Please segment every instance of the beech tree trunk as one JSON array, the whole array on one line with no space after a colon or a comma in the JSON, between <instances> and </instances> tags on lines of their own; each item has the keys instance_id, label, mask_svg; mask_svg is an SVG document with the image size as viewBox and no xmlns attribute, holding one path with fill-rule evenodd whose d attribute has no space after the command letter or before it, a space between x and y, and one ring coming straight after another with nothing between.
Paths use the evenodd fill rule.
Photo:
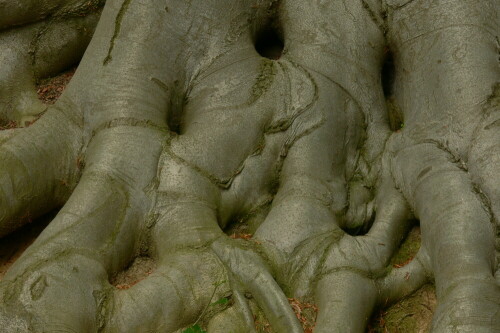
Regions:
<instances>
[{"instance_id":1,"label":"beech tree trunk","mask_svg":"<svg viewBox=\"0 0 500 333\"><path fill-rule=\"evenodd\" d=\"M212 332L254 332L256 317L265 317L275 332L303 332L287 297L315 304L319 310L314 332L363 332L374 309L408 295L430 280L435 283L438 301L431 332L500 332L500 6L497 0L317 0L116 0L100 1L64 0L0 0L0 125L16 123L19 127L0 130L0 237L24 225L28 219L60 208L56 217L0 281L0 325L5 332L174 332L197 326ZM40 78L52 75L80 61L74 78L55 105L47 107L37 100L34 83ZM416 218L422 230L422 245L415 259L399 269L388 264ZM136 280L124 287L117 282L125 275L136 274Z\"/></svg>"}]
</instances>

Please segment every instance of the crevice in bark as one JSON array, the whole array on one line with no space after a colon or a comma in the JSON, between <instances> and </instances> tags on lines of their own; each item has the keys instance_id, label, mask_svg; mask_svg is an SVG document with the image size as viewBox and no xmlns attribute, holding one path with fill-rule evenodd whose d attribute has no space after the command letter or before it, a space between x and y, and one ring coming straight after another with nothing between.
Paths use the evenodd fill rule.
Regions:
<instances>
[{"instance_id":1,"label":"crevice in bark","mask_svg":"<svg viewBox=\"0 0 500 333\"><path fill-rule=\"evenodd\" d=\"M31 64L34 68L37 61L36 62L36 57L38 52L39 46L39 41L42 37L47 31L50 27L50 26L53 21L50 17L47 21L42 23L42 25L38 31L34 34L29 47L28 52L30 56L31 60ZM33 70L35 78L37 74L35 70Z\"/></svg>"},{"instance_id":2,"label":"crevice in bark","mask_svg":"<svg viewBox=\"0 0 500 333\"><path fill-rule=\"evenodd\" d=\"M295 248L291 257L295 259L289 263L282 274L281 280L283 280L284 287L289 286L288 293L302 296L307 295L312 295L318 283L325 275L321 268L325 266L328 255L331 251L341 240L346 234L340 229L334 229L311 237L306 241L301 243Z\"/></svg>"},{"instance_id":3,"label":"crevice in bark","mask_svg":"<svg viewBox=\"0 0 500 333\"><path fill-rule=\"evenodd\" d=\"M466 163L460 156L457 151L456 153L448 147L447 142L446 144L442 142L436 140L430 139L428 139L416 144L431 144L435 146L440 150L447 154L450 162L463 171L468 173L468 167Z\"/></svg>"},{"instance_id":4,"label":"crevice in bark","mask_svg":"<svg viewBox=\"0 0 500 333\"><path fill-rule=\"evenodd\" d=\"M487 195L482 190L480 185L476 183L471 180L471 184L473 192L476 194L479 200L488 214L490 218L490 222L491 222L494 228L495 228L498 223L495 219L495 215L494 215L491 203L491 201Z\"/></svg>"},{"instance_id":5,"label":"crevice in bark","mask_svg":"<svg viewBox=\"0 0 500 333\"><path fill-rule=\"evenodd\" d=\"M391 1L388 3L388 7L393 11L395 11L403 8L411 4L415 0L408 0L406 1Z\"/></svg>"},{"instance_id":6,"label":"crevice in bark","mask_svg":"<svg viewBox=\"0 0 500 333\"><path fill-rule=\"evenodd\" d=\"M265 199L249 210L238 214L229 218L224 228L224 232L233 239L251 239L253 235L263 221L264 221L270 210L274 197L270 195Z\"/></svg>"},{"instance_id":7,"label":"crevice in bark","mask_svg":"<svg viewBox=\"0 0 500 333\"><path fill-rule=\"evenodd\" d=\"M214 184L222 189L229 189L235 177L240 174L244 167L244 162L240 165L238 169L234 171L232 175L226 178L220 179L215 175L205 170L193 163L189 161L174 153L171 148L171 142L174 137L170 137L167 141L167 147L165 148L165 152L178 163L194 170L203 176L208 179Z\"/></svg>"},{"instance_id":8,"label":"crevice in bark","mask_svg":"<svg viewBox=\"0 0 500 333\"><path fill-rule=\"evenodd\" d=\"M387 98L393 95L393 89L395 77L395 70L394 55L390 48L386 47L384 51L385 55L384 62L382 66L381 75L381 80L384 93L384 96Z\"/></svg>"},{"instance_id":9,"label":"crevice in bark","mask_svg":"<svg viewBox=\"0 0 500 333\"><path fill-rule=\"evenodd\" d=\"M400 268L410 263L414 258L418 252L421 246L421 233L420 226L416 225L406 236L402 241L402 243L396 252L391 259L390 264L393 268ZM415 225L417 222L415 220Z\"/></svg>"},{"instance_id":10,"label":"crevice in bark","mask_svg":"<svg viewBox=\"0 0 500 333\"><path fill-rule=\"evenodd\" d=\"M170 94L169 107L167 114L167 121L168 127L170 131L177 134L181 134L182 132L183 113L186 102L187 97L186 93L182 89L182 87L179 81L175 81L172 86ZM165 88L169 88L165 86Z\"/></svg>"},{"instance_id":11,"label":"crevice in bark","mask_svg":"<svg viewBox=\"0 0 500 333\"><path fill-rule=\"evenodd\" d=\"M384 52L385 51L384 60L381 71L381 81L384 95L386 99L390 129L393 131L398 131L404 127L404 122L403 113L396 100L394 96L394 87L396 70L395 65L394 54L388 46L386 46Z\"/></svg>"},{"instance_id":12,"label":"crevice in bark","mask_svg":"<svg viewBox=\"0 0 500 333\"><path fill-rule=\"evenodd\" d=\"M112 52L114 48L116 38L117 38L121 30L121 23L131 1L132 0L124 0L115 20L115 27L113 35L110 41L109 47L107 55L103 61L103 65L107 65L112 58Z\"/></svg>"},{"instance_id":13,"label":"crevice in bark","mask_svg":"<svg viewBox=\"0 0 500 333\"><path fill-rule=\"evenodd\" d=\"M363 7L367 12L370 18L379 29L385 34L387 30L387 26L384 20L385 13L377 13L376 10L372 9L370 5L366 0L362 0L362 3Z\"/></svg>"},{"instance_id":14,"label":"crevice in bark","mask_svg":"<svg viewBox=\"0 0 500 333\"><path fill-rule=\"evenodd\" d=\"M288 152L295 142L304 137L310 134L323 125L326 121L325 117L322 114L318 123L312 125L308 129L284 143L282 147L280 152L279 159L276 164L274 175L274 180L271 184L270 189L271 194L276 194L280 186L280 178L285 159L288 153ZM312 104L316 102L315 98ZM269 133L275 133L274 131ZM285 130L289 128L287 127Z\"/></svg>"},{"instance_id":15,"label":"crevice in bark","mask_svg":"<svg viewBox=\"0 0 500 333\"><path fill-rule=\"evenodd\" d=\"M278 73L277 68L279 67L273 62L263 58L259 69L259 73L254 84L251 89L251 94L247 101L239 104L222 106L212 109L210 111L221 110L229 110L233 111L252 106L268 91L275 81L275 77ZM184 99L174 104L178 111L180 111L179 104L182 104L182 108L189 102L189 93L194 85L199 84L205 80L209 76L217 72L215 71L210 73L207 75L200 75L201 72L197 75L192 84L188 87L187 92L183 92L183 90L174 86L172 93L171 103L175 97L178 100L180 95ZM284 68L280 62L279 66L282 70ZM173 85L179 86L178 80Z\"/></svg>"}]
</instances>

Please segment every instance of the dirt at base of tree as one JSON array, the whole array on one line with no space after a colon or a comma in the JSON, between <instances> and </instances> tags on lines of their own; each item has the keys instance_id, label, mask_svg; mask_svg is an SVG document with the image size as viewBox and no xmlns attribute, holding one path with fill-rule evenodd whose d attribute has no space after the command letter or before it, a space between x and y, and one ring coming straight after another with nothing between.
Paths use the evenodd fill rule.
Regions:
<instances>
[{"instance_id":1,"label":"dirt at base of tree","mask_svg":"<svg viewBox=\"0 0 500 333\"><path fill-rule=\"evenodd\" d=\"M374 315L367 329L367 333L423 333L429 331L433 313L436 306L436 298L434 286L427 284L412 295L384 309L378 310ZM56 213L51 213L30 223L19 230L4 238L0 243L0 281L11 266L33 242L53 218ZM139 257L125 270L113 278L110 282L118 289L128 289L149 275L155 268L154 262L151 258ZM418 227L412 230L396 255L393 261L395 266L407 262L418 251L420 240L420 231ZM264 321L257 321L258 332L270 332ZM292 299L291 304L297 306L296 301ZM313 326L308 323L308 327Z\"/></svg>"},{"instance_id":2,"label":"dirt at base of tree","mask_svg":"<svg viewBox=\"0 0 500 333\"><path fill-rule=\"evenodd\" d=\"M48 104L54 104L60 96L64 90L66 86L70 81L76 71L76 67L74 67L57 75L53 77L40 80L37 85L37 91L38 97L43 103Z\"/></svg>"},{"instance_id":3,"label":"dirt at base of tree","mask_svg":"<svg viewBox=\"0 0 500 333\"><path fill-rule=\"evenodd\" d=\"M111 284L115 286L116 288L121 290L128 289L139 282L144 279L152 273L156 267L154 260L148 257L137 257L131 264L128 268L123 271L119 273L111 280Z\"/></svg>"}]
</instances>

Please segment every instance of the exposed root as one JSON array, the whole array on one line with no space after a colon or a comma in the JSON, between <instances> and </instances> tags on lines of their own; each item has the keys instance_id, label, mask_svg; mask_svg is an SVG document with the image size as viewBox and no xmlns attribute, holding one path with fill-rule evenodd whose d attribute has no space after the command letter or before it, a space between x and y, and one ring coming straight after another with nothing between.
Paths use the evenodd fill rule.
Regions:
<instances>
[{"instance_id":1,"label":"exposed root","mask_svg":"<svg viewBox=\"0 0 500 333\"><path fill-rule=\"evenodd\" d=\"M128 288L115 291L111 312L106 327L106 331L129 332L147 331L162 332L172 332L184 327L196 324L205 327L206 320L221 310L217 302L228 295L229 285L222 265L213 253L205 248L201 248L197 250L181 250L173 253L163 261L158 262L157 268L147 278Z\"/></svg>"},{"instance_id":2,"label":"exposed root","mask_svg":"<svg viewBox=\"0 0 500 333\"><path fill-rule=\"evenodd\" d=\"M432 42L433 50L419 60L420 46L409 64L394 69L395 76L410 74L410 85L387 90L402 109L391 104L390 117L383 111L383 88L378 85L384 45L378 26L388 33L375 1L259 1L253 5L244 0L178 1L166 8L164 1L115 0L109 7L77 76L64 95L31 128L15 129L47 108L36 97L33 77L48 76L77 62L99 14L77 23L65 15L83 15L101 0L81 4L67 12L52 8L7 24L0 17L0 27L41 19L53 12L55 18L0 35L0 46L13 45L5 71L7 103L2 103L0 145L0 237L55 206L65 206L0 283L0 327L29 331L133 332L142 331L171 332L192 325L205 328L232 321L252 332L258 324L261 331L302 332L363 331L374 308L408 296L434 276L440 301L433 324L438 332L457 328L473 330L498 328L499 289L491 273L495 262L490 208L481 192L488 188L473 184L474 158L467 159L434 138L414 140L406 135L420 113L440 125L433 113L441 110L439 97L469 96L481 82L466 82L461 93L438 92L430 99L418 63L446 53L446 43ZM247 11L266 2L283 17L284 50L278 61L266 60L260 70L250 31L258 23ZM405 48L426 40L427 30L412 37L404 34L447 22L425 18L401 26L407 44L394 47L395 65L404 64ZM240 230L227 238L222 231L229 220L249 214L252 205L266 198L257 228ZM492 154L498 118L484 119L482 144L471 156L491 166L481 155ZM412 215L420 219L425 240L415 256L416 242L396 253L411 224ZM38 87L38 96L48 105L57 99L72 73ZM434 3L432 11L417 11L415 15L442 14L457 19L460 7L441 7L450 5L471 8L472 1ZM380 154L391 123L402 149ZM468 53L462 50L433 62L452 67L448 60ZM418 100L399 103L397 91ZM140 258L122 271L138 253L152 256L155 260ZM496 176L495 170L478 165L488 172L475 178ZM37 8L46 2L21 0ZM68 28L73 28L68 39L58 38ZM224 23L238 21L228 34ZM477 64L445 73L462 73ZM398 323L413 315L412 311L397 318ZM489 193L496 193L495 183L490 184ZM30 50L20 58L18 50ZM384 330L389 320L379 322ZM456 108L442 107L451 114ZM18 64L24 73L13 71ZM397 76L394 84L406 80Z\"/></svg>"},{"instance_id":3,"label":"exposed root","mask_svg":"<svg viewBox=\"0 0 500 333\"><path fill-rule=\"evenodd\" d=\"M121 23L131 1L132 0L124 0L119 10L115 19L115 26L112 38L111 38L109 47L107 55L103 61L103 65L107 65L112 59L112 52L114 48L115 44L115 41L119 34L121 30Z\"/></svg>"},{"instance_id":4,"label":"exposed root","mask_svg":"<svg viewBox=\"0 0 500 333\"><path fill-rule=\"evenodd\" d=\"M105 0L56 0L48 2L29 0L21 0L14 3L7 1L0 2L4 14L0 19L0 31L15 26L19 26L40 21L45 19L65 17L85 16L100 9L104 4Z\"/></svg>"},{"instance_id":5,"label":"exposed root","mask_svg":"<svg viewBox=\"0 0 500 333\"><path fill-rule=\"evenodd\" d=\"M0 172L3 176L0 181L0 235L4 235L21 226L22 217L29 211L32 217L36 217L49 211L61 205L67 198L74 185L73 181L78 171L74 162L77 150L80 149L78 131L62 114L52 109L40 121L26 129L13 130L20 132L12 133L11 137L0 146L0 154L2 162L0 166ZM61 179L67 183L71 179L71 186L61 184Z\"/></svg>"},{"instance_id":6,"label":"exposed root","mask_svg":"<svg viewBox=\"0 0 500 333\"><path fill-rule=\"evenodd\" d=\"M302 328L294 313L288 304L288 301L282 290L275 281L262 259L252 251L243 249L235 246L221 239L212 243L211 247L220 259L232 273L248 290L255 298L260 307L263 309L274 328L279 331L288 332L302 332Z\"/></svg>"},{"instance_id":7,"label":"exposed root","mask_svg":"<svg viewBox=\"0 0 500 333\"><path fill-rule=\"evenodd\" d=\"M415 259L411 260L408 264L392 269L388 275L377 281L379 292L379 303L385 305L390 304L411 294L428 282L429 282L429 272L428 274L429 264L425 262L428 260L423 252L419 252Z\"/></svg>"}]
</instances>

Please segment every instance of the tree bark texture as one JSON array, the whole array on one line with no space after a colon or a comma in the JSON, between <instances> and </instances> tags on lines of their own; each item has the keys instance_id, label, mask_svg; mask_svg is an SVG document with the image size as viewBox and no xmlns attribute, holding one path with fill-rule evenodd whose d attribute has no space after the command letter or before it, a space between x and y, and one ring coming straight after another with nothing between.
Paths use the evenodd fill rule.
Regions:
<instances>
[{"instance_id":1,"label":"tree bark texture","mask_svg":"<svg viewBox=\"0 0 500 333\"><path fill-rule=\"evenodd\" d=\"M317 304L319 311L314 332L363 332L374 308L407 296L428 281L435 282L438 301L431 332L500 332L500 21L498 0L314 0L150 0L66 1L0 0L0 123L16 122L22 127L0 130L0 237L26 224L26 215L35 217L60 208L58 215L0 281L0 324L6 332L176 332L196 323L212 332L254 332L254 315L263 314L276 332L303 332L303 328L286 299L291 297ZM37 100L34 83L80 61L75 76L56 104L48 107ZM416 218L422 230L422 245L415 259L399 269L388 264ZM142 262L152 266L144 278L133 286L118 289L113 280L129 267L140 267Z\"/></svg>"}]
</instances>

